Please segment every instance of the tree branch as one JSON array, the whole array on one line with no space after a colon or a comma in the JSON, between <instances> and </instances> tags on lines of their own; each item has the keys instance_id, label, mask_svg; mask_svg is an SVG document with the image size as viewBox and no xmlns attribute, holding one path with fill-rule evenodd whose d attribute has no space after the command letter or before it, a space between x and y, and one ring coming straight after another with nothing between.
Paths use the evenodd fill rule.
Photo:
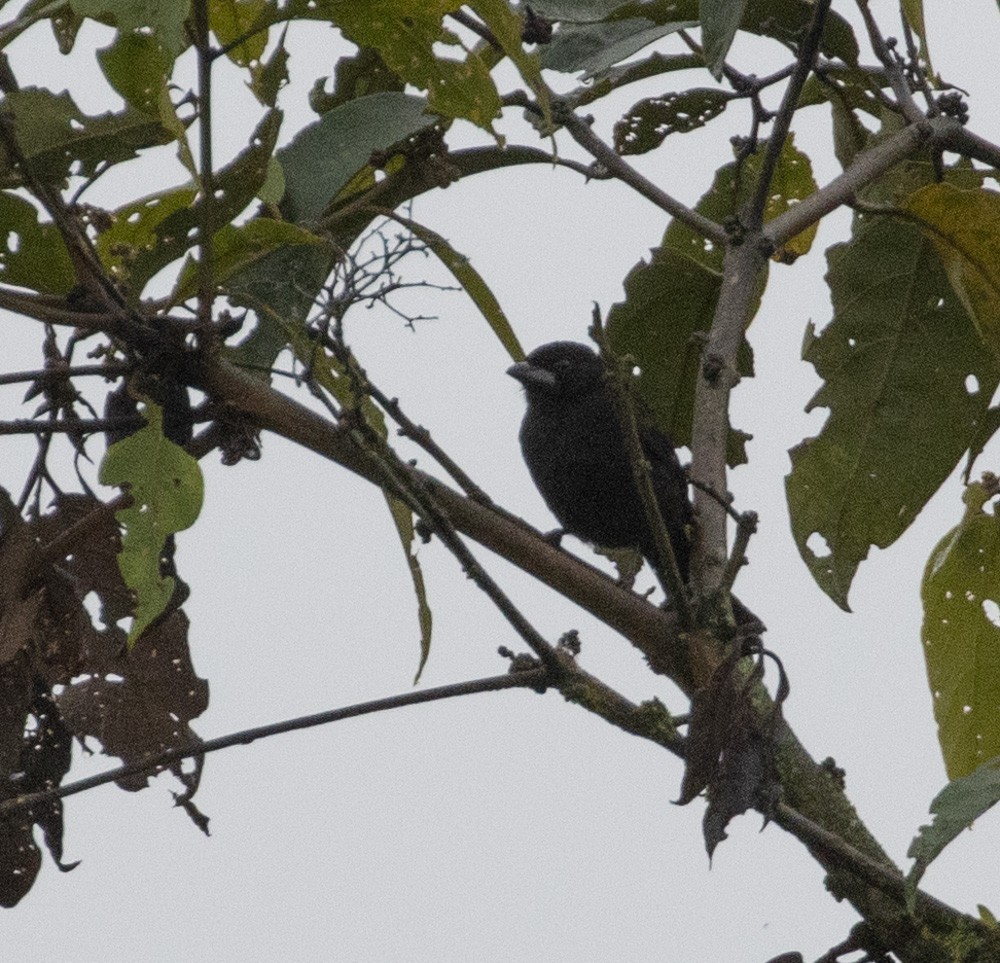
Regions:
<instances>
[{"instance_id":1,"label":"tree branch","mask_svg":"<svg viewBox=\"0 0 1000 963\"><path fill-rule=\"evenodd\" d=\"M0 386L21 383L48 382L64 380L82 376L97 375L110 379L118 375L126 373L129 369L129 365L118 363L105 363L101 364L69 366L63 368L55 367L30 371L14 372L8 374L0 375Z\"/></svg>"},{"instance_id":2,"label":"tree branch","mask_svg":"<svg viewBox=\"0 0 1000 963\"><path fill-rule=\"evenodd\" d=\"M715 314L703 352L695 393L694 417L692 429L692 478L695 483L695 504L698 527L693 553L692 580L695 594L706 599L722 587L727 561L727 510L713 494L726 497L728 490L726 457L729 434L729 398L732 388L738 383L737 356L751 312L760 273L764 269L769 252L762 245L749 241L728 249L723 264L723 278Z\"/></svg>"},{"instance_id":3,"label":"tree branch","mask_svg":"<svg viewBox=\"0 0 1000 963\"><path fill-rule=\"evenodd\" d=\"M761 234L767 246L776 249L838 207L852 202L856 192L922 148L932 148L948 150L995 167L1000 167L1000 147L967 130L953 117L939 116L931 119L922 118L918 123L911 124L870 149L859 154L845 171L825 186L764 225Z\"/></svg>"},{"instance_id":4,"label":"tree branch","mask_svg":"<svg viewBox=\"0 0 1000 963\"><path fill-rule=\"evenodd\" d=\"M886 72L887 77L897 99L898 107L908 122L912 124L918 123L926 119L926 115L915 101L900 63L889 48L869 8L867 0L857 0L857 4L863 18L873 50Z\"/></svg>"},{"instance_id":5,"label":"tree branch","mask_svg":"<svg viewBox=\"0 0 1000 963\"><path fill-rule=\"evenodd\" d=\"M623 435L633 477L647 523L653 534L657 558L654 567L664 593L677 609L683 630L695 628L695 621L684 582L656 496L651 477L651 469L644 453L630 393L620 361L612 352L606 336L599 308L594 304L590 334L597 345L606 369L614 411Z\"/></svg>"},{"instance_id":6,"label":"tree branch","mask_svg":"<svg viewBox=\"0 0 1000 963\"><path fill-rule=\"evenodd\" d=\"M171 747L141 762L124 765L108 771L45 791L22 795L0 802L0 816L58 798L63 798L128 777L164 769L175 763L239 745L248 745L257 740L378 712L456 697L515 688L539 688L547 685L548 673L544 668L535 668L393 696L242 730L192 745Z\"/></svg>"},{"instance_id":7,"label":"tree branch","mask_svg":"<svg viewBox=\"0 0 1000 963\"><path fill-rule=\"evenodd\" d=\"M214 244L216 199L213 154L212 93L212 70L214 63L210 42L208 0L192 0L192 19L198 74L199 168L199 190L200 196L198 233L199 251L197 270L198 320L206 332L211 328L215 290L215 263Z\"/></svg>"},{"instance_id":8,"label":"tree branch","mask_svg":"<svg viewBox=\"0 0 1000 963\"><path fill-rule=\"evenodd\" d=\"M779 802L775 808L773 816L775 822L813 850L823 850L840 862L845 869L891 896L903 908L906 903L906 883L904 874L894 866L877 861L851 845L838 835L827 830L783 802ZM970 917L919 889L917 893L917 910L922 917L933 920L939 925L951 927L959 923L968 924Z\"/></svg>"},{"instance_id":9,"label":"tree branch","mask_svg":"<svg viewBox=\"0 0 1000 963\"><path fill-rule=\"evenodd\" d=\"M715 244L724 246L729 240L725 230L718 224L667 194L627 163L608 145L595 134L590 125L571 110L565 110L557 114L557 119L564 125L576 142L595 158L608 172L660 208Z\"/></svg>"},{"instance_id":10,"label":"tree branch","mask_svg":"<svg viewBox=\"0 0 1000 963\"><path fill-rule=\"evenodd\" d=\"M782 102L775 117L753 198L750 206L747 226L754 231L759 230L762 224L773 177L786 140L802 89L814 66L831 0L817 0L813 9L812 18L801 45L794 71L785 90Z\"/></svg>"}]
</instances>

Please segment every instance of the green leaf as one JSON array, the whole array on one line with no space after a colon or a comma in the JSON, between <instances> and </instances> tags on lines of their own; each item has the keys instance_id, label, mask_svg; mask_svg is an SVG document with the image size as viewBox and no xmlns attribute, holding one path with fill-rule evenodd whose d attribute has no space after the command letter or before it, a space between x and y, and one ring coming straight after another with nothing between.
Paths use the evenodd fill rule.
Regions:
<instances>
[{"instance_id":1,"label":"green leaf","mask_svg":"<svg viewBox=\"0 0 1000 963\"><path fill-rule=\"evenodd\" d=\"M546 119L550 120L550 104L549 91L542 77L540 54L526 52L522 43L522 19L518 12L514 11L506 0L474 0L469 4L491 32L505 54L518 71L528 87L535 93ZM490 67L484 59L484 69L489 73Z\"/></svg>"},{"instance_id":2,"label":"green leaf","mask_svg":"<svg viewBox=\"0 0 1000 963\"><path fill-rule=\"evenodd\" d=\"M198 243L197 232L203 215L197 187L189 185L137 200L114 212L111 226L98 235L96 247L105 265L134 297L138 297L152 277L166 266L181 257ZM243 212L265 182L281 122L280 112L270 111L252 135L250 146L216 174L213 213L217 223L223 225Z\"/></svg>"},{"instance_id":3,"label":"green leaf","mask_svg":"<svg viewBox=\"0 0 1000 963\"><path fill-rule=\"evenodd\" d=\"M327 246L325 240L296 225L267 218L258 218L241 225L226 225L215 235L213 250L213 271L215 283L224 287L227 280L239 271L251 271L268 255L280 247ZM198 266L196 261L189 257L182 270L170 300L176 304L196 294L198 280Z\"/></svg>"},{"instance_id":4,"label":"green leaf","mask_svg":"<svg viewBox=\"0 0 1000 963\"><path fill-rule=\"evenodd\" d=\"M601 73L659 39L682 29L696 26L697 21L688 21L657 24L645 18L633 18L600 23L560 24L551 41L542 51L541 62L544 68L567 73L583 72L585 77L590 77Z\"/></svg>"},{"instance_id":5,"label":"green leaf","mask_svg":"<svg viewBox=\"0 0 1000 963\"><path fill-rule=\"evenodd\" d=\"M63 182L68 176L72 166L74 174L91 177L99 167L133 159L139 149L170 142L172 135L157 120L130 107L119 113L88 116L81 112L68 93L55 94L41 88L26 88L4 95L3 107L13 116L14 132L20 149L33 174L45 182ZM4 167L11 169L10 160L3 156Z\"/></svg>"},{"instance_id":6,"label":"green leaf","mask_svg":"<svg viewBox=\"0 0 1000 963\"><path fill-rule=\"evenodd\" d=\"M997 372L960 303L953 294L933 246L914 225L896 218L861 215L856 221L852 240L828 250L829 280L835 317L819 336L809 325L803 354L824 381L808 408L828 407L830 415L820 434L791 450L792 470L785 481L794 538L818 585L845 610L851 581L872 545L885 548L901 535L952 470L975 436L997 384Z\"/></svg>"},{"instance_id":7,"label":"green leaf","mask_svg":"<svg viewBox=\"0 0 1000 963\"><path fill-rule=\"evenodd\" d=\"M869 133L859 119L852 104L848 103L846 98L830 93L829 98L833 123L834 153L842 168L846 169L866 146L869 139ZM827 86L817 82L816 89L821 89Z\"/></svg>"},{"instance_id":8,"label":"green leaf","mask_svg":"<svg viewBox=\"0 0 1000 963\"><path fill-rule=\"evenodd\" d=\"M472 266L467 256L460 254L442 236L421 224L394 214L395 220L404 225L429 247L461 285L476 305L494 333L514 360L523 360L524 352L498 301L483 278Z\"/></svg>"},{"instance_id":9,"label":"green leaf","mask_svg":"<svg viewBox=\"0 0 1000 963\"><path fill-rule=\"evenodd\" d=\"M388 433L384 415L367 394L359 398L355 388L355 383L338 360L295 325L279 322L283 328L286 339L300 363L310 371L318 384L330 394L344 409L357 411L376 435L384 441ZM415 533L411 510L404 502L383 489L392 520L400 539L413 584L418 607L418 622L420 630L420 658L414 682L418 682L429 655L432 635L432 613L427 600L426 588L420 564L413 550Z\"/></svg>"},{"instance_id":10,"label":"green leaf","mask_svg":"<svg viewBox=\"0 0 1000 963\"><path fill-rule=\"evenodd\" d=\"M426 114L427 101L422 98L392 91L384 91L351 101L327 113L318 121L300 131L289 145L276 153L284 171L286 191L282 209L286 218L301 224L317 220L329 204L358 171L367 166L373 151L386 149L434 123L434 118Z\"/></svg>"},{"instance_id":11,"label":"green leaf","mask_svg":"<svg viewBox=\"0 0 1000 963\"><path fill-rule=\"evenodd\" d=\"M208 0L209 26L222 46L227 48L227 56L239 66L247 66L257 61L263 56L268 40L268 33L266 29L261 29L248 33L265 11L267 5L265 0ZM242 41L231 47L238 40Z\"/></svg>"},{"instance_id":12,"label":"green leaf","mask_svg":"<svg viewBox=\"0 0 1000 963\"><path fill-rule=\"evenodd\" d=\"M1000 194L990 190L961 190L945 182L927 185L910 196L902 207L918 217L925 232L935 245L953 289L975 324L981 338L1000 363Z\"/></svg>"},{"instance_id":13,"label":"green leaf","mask_svg":"<svg viewBox=\"0 0 1000 963\"><path fill-rule=\"evenodd\" d=\"M717 81L722 79L723 65L736 33L744 16L747 0L699 0L699 17L702 27L702 44L704 51L706 65Z\"/></svg>"},{"instance_id":14,"label":"green leaf","mask_svg":"<svg viewBox=\"0 0 1000 963\"><path fill-rule=\"evenodd\" d=\"M116 91L134 108L154 116L158 116L163 102L162 95L167 89L175 59L153 36L141 34L118 35L111 45L98 51L97 58L105 77ZM176 120L176 113L168 97L170 116Z\"/></svg>"},{"instance_id":15,"label":"green leaf","mask_svg":"<svg viewBox=\"0 0 1000 963\"><path fill-rule=\"evenodd\" d=\"M534 0L530 5L536 14L550 20L568 23L585 23L605 20L613 12L628 5L628 0Z\"/></svg>"},{"instance_id":16,"label":"green leaf","mask_svg":"<svg viewBox=\"0 0 1000 963\"><path fill-rule=\"evenodd\" d=\"M694 384L697 377L700 353L696 332L706 332L710 326L721 286L721 276L665 242L653 251L651 259L635 265L624 280L625 300L614 304L608 313L607 322L610 344L617 355L632 355L641 370L639 387L640 395L653 411L656 422L677 445L690 444Z\"/></svg>"},{"instance_id":17,"label":"green leaf","mask_svg":"<svg viewBox=\"0 0 1000 963\"><path fill-rule=\"evenodd\" d=\"M377 49L388 67L406 82L426 92L431 110L444 116L464 118L488 131L492 131L492 122L500 115L500 98L487 66L478 56L471 54L456 59L435 54L436 45L462 50L458 36L443 27L443 16L462 5L454 0L369 0L361 5L355 0L327 0L327 5L344 34L358 46Z\"/></svg>"},{"instance_id":18,"label":"green leaf","mask_svg":"<svg viewBox=\"0 0 1000 963\"><path fill-rule=\"evenodd\" d=\"M701 127L723 112L732 98L728 92L707 88L697 88L645 99L632 106L614 128L614 146L619 153L625 155L638 155L657 148L670 133L685 133Z\"/></svg>"},{"instance_id":19,"label":"green leaf","mask_svg":"<svg viewBox=\"0 0 1000 963\"><path fill-rule=\"evenodd\" d=\"M102 484L120 487L131 495L134 504L117 512L116 517L125 530L118 562L124 581L136 598L135 617L128 636L129 646L133 645L142 633L166 608L173 594L174 579L161 575L160 559L168 537L193 525L200 513L204 495L204 483L198 462L183 449L164 437L162 429L162 408L145 398L145 427L109 447L100 466L99 479Z\"/></svg>"},{"instance_id":20,"label":"green leaf","mask_svg":"<svg viewBox=\"0 0 1000 963\"><path fill-rule=\"evenodd\" d=\"M405 85L395 73L389 69L377 51L371 48L360 48L353 56L339 58L335 66L333 92L329 94L322 92L326 78L318 78L310 95L310 107L319 114L323 114L350 101L375 93L387 91L403 92Z\"/></svg>"},{"instance_id":21,"label":"green leaf","mask_svg":"<svg viewBox=\"0 0 1000 963\"><path fill-rule=\"evenodd\" d=\"M266 60L251 64L251 75L250 88L260 103L271 108L275 108L279 91L289 82L289 76L287 66L289 55L285 45L285 33L283 32L279 42Z\"/></svg>"},{"instance_id":22,"label":"green leaf","mask_svg":"<svg viewBox=\"0 0 1000 963\"><path fill-rule=\"evenodd\" d=\"M235 349L226 349L234 363L262 370L268 369L288 342L288 325L297 330L301 329L313 307L317 293L332 269L335 257L328 248L316 246L283 246L266 255L248 270L236 273L227 283L228 297L232 304L247 307L257 315L257 325Z\"/></svg>"},{"instance_id":23,"label":"green leaf","mask_svg":"<svg viewBox=\"0 0 1000 963\"><path fill-rule=\"evenodd\" d=\"M69 255L58 229L51 223L39 224L37 209L26 199L8 192L0 192L0 255L0 282L48 294L65 295L75 286L75 275Z\"/></svg>"},{"instance_id":24,"label":"green leaf","mask_svg":"<svg viewBox=\"0 0 1000 963\"><path fill-rule=\"evenodd\" d=\"M922 635L938 735L949 779L966 776L987 760L1000 754L1000 716L997 712L997 694L1000 690L1000 629L997 624L997 605L1000 601L1000 518L982 510L990 496L981 485L971 484L965 491L966 510L961 523L941 540L929 557L921 589L924 612Z\"/></svg>"},{"instance_id":25,"label":"green leaf","mask_svg":"<svg viewBox=\"0 0 1000 963\"><path fill-rule=\"evenodd\" d=\"M97 56L103 73L115 90L134 108L159 120L167 134L177 142L178 157L194 179L198 178L198 172L188 140L186 123L179 116L171 95L171 81L176 55L168 50L155 35L139 34L119 34L110 46L99 51Z\"/></svg>"},{"instance_id":26,"label":"green leaf","mask_svg":"<svg viewBox=\"0 0 1000 963\"><path fill-rule=\"evenodd\" d=\"M797 46L812 19L814 7L812 0L748 0L740 29ZM850 23L835 11L828 11L820 44L820 52L828 58L841 60L848 65L857 66L860 50Z\"/></svg>"},{"instance_id":27,"label":"green leaf","mask_svg":"<svg viewBox=\"0 0 1000 963\"><path fill-rule=\"evenodd\" d=\"M432 636L432 613L427 600L426 588L419 560L413 552L414 538L413 516L408 506L400 500L391 496L386 491L385 495L393 521L400 539L412 580L418 608L418 621L420 632L420 659L413 683L418 683L429 656Z\"/></svg>"},{"instance_id":28,"label":"green leaf","mask_svg":"<svg viewBox=\"0 0 1000 963\"><path fill-rule=\"evenodd\" d=\"M701 58L692 53L665 55L654 52L643 59L614 67L595 75L592 81L577 88L571 93L570 100L578 108L606 97L611 91L652 77L683 70L701 67Z\"/></svg>"},{"instance_id":29,"label":"green leaf","mask_svg":"<svg viewBox=\"0 0 1000 963\"><path fill-rule=\"evenodd\" d=\"M962 832L1000 800L1000 759L994 758L983 764L971 774L949 783L932 801L930 811L934 818L930 825L923 825L909 847L907 855L915 860L906 879L907 902L911 910L915 907L917 886L930 863Z\"/></svg>"},{"instance_id":30,"label":"green leaf","mask_svg":"<svg viewBox=\"0 0 1000 963\"><path fill-rule=\"evenodd\" d=\"M190 0L70 0L69 6L77 15L103 21L112 20L122 35L134 33L148 33L155 37L165 48L175 55L183 50L187 42L184 30L184 24L190 12Z\"/></svg>"}]
</instances>

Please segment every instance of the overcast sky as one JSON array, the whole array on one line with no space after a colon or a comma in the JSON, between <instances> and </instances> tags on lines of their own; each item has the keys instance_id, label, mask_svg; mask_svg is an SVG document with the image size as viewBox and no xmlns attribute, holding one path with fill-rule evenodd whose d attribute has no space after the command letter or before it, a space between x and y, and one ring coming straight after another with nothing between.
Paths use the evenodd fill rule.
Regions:
<instances>
[{"instance_id":1,"label":"overcast sky","mask_svg":"<svg viewBox=\"0 0 1000 963\"><path fill-rule=\"evenodd\" d=\"M753 814L734 822L710 869L701 839L702 802L675 808L682 768L675 758L550 695L510 691L380 714L210 756L196 802L212 821L208 840L172 804L168 775L132 796L110 785L67 800L65 856L82 864L64 876L47 859L33 891L3 918L0 943L15 959L30 953L81 960L601 961L614 959L754 963L796 948L810 960L845 937L856 915L824 893L821 871L799 844ZM899 863L945 777L936 742L919 638L918 582L932 544L961 516L960 485L953 479L899 543L862 565L846 616L814 586L791 541L783 491L788 448L821 427L824 412L802 413L818 382L799 356L805 323L830 319L820 251L843 236L848 218L837 215L822 224L812 257L772 270L768 293L751 331L758 377L736 391L734 422L754 434L749 464L732 475L739 506L762 516L738 592L769 625L767 643L782 656L793 684L785 715L815 757L835 756L863 818ZM205 458L206 503L197 527L179 538L178 566L193 589L187 610L195 667L211 684L211 707L194 726L203 737L409 690L418 659L416 616L405 565L379 492L332 464L268 435L262 461L228 468ZM621 297L621 278L663 235L662 215L623 187L540 166L470 179L419 200L414 214L470 256L492 286L526 348L556 338L584 339L592 300L606 308ZM540 528L554 527L520 460L516 435L523 407L519 385L504 375L508 358L463 294L415 298L413 309L439 316L410 331L389 314L359 310L346 322L349 339L376 382L403 404L490 494ZM435 618L433 648L421 685L432 686L505 671L496 646L522 647L440 545L419 549ZM674 689L648 672L632 646L507 564L478 549L478 555L549 639L578 627L584 666L637 701L657 695L677 712L687 708ZM943 76L971 92L971 126L981 135L1000 142L995 96L1000 17L993 0L967 0L958 25L951 4L927 0L932 55ZM928 892L968 912L980 901L1000 915L1000 818L991 813L946 852L924 878ZM694 203L727 155L735 112L636 163L682 201ZM61 58L42 24L11 48L18 80L69 88L85 111L107 111L106 90L78 84L86 57ZM285 139L309 119L303 99L313 76L339 50L332 30L293 31ZM245 90L219 83L220 160L244 144L254 116ZM92 201L108 204L183 178L169 157L121 182L98 185ZM797 146L811 154L821 184L837 173L826 147L827 110L815 108L796 119ZM39 325L4 317L5 368L38 366ZM773 70L766 45L740 41L731 61L746 73ZM27 440L4 439L5 483L34 452ZM76 45L79 53L106 43L111 32L87 22ZM0 393L4 418L24 415L18 390ZM81 759L73 777L108 767L110 759ZM514 116L503 127L525 143L531 135ZM872 4L890 33L893 3ZM659 89L617 97L615 109ZM995 444L979 465L997 469Z\"/></svg>"}]
</instances>

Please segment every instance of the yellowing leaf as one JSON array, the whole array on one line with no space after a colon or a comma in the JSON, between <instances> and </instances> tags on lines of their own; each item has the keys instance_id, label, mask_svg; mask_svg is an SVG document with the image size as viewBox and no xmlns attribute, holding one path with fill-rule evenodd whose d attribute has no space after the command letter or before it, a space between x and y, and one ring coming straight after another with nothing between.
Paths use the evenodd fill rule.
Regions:
<instances>
[{"instance_id":1,"label":"yellowing leaf","mask_svg":"<svg viewBox=\"0 0 1000 963\"><path fill-rule=\"evenodd\" d=\"M947 183L935 183L922 188L909 197L903 207L918 218L924 231L933 241L946 271L951 286L972 319L982 339L996 358L1000 361L1000 193L984 189L959 189Z\"/></svg>"},{"instance_id":2,"label":"yellowing leaf","mask_svg":"<svg viewBox=\"0 0 1000 963\"><path fill-rule=\"evenodd\" d=\"M809 157L794 146L794 134L789 134L783 145L771 184L771 191L766 202L764 216L766 221L773 219L816 191L817 187L813 174ZM781 251L775 253L774 258L787 263L808 252L819 228L817 223L807 228L785 244Z\"/></svg>"},{"instance_id":3,"label":"yellowing leaf","mask_svg":"<svg viewBox=\"0 0 1000 963\"><path fill-rule=\"evenodd\" d=\"M928 68L933 72L927 38L923 8L923 0L901 0L902 10L909 25L920 40L920 58L926 63Z\"/></svg>"},{"instance_id":4,"label":"yellowing leaf","mask_svg":"<svg viewBox=\"0 0 1000 963\"><path fill-rule=\"evenodd\" d=\"M262 56L267 45L268 35L266 28L247 35L250 28L259 20L267 5L264 0L209 0L209 17L210 27L223 46L227 48L227 54L234 63L244 66L256 61ZM242 41L232 47L228 46L238 40Z\"/></svg>"},{"instance_id":5,"label":"yellowing leaf","mask_svg":"<svg viewBox=\"0 0 1000 963\"><path fill-rule=\"evenodd\" d=\"M949 778L956 779L970 774L984 762L1000 754L1000 713L996 712L1000 686L1000 518L983 510L988 497L982 486L973 483L965 491L966 510L962 522L939 542L928 560L921 589L924 611L922 637L940 744Z\"/></svg>"}]
</instances>

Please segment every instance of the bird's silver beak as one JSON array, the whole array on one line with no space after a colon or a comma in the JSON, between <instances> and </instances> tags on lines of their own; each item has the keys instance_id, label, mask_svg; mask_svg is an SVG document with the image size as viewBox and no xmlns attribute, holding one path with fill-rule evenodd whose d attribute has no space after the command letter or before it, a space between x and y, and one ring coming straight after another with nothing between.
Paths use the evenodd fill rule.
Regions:
<instances>
[{"instance_id":1,"label":"bird's silver beak","mask_svg":"<svg viewBox=\"0 0 1000 963\"><path fill-rule=\"evenodd\" d=\"M520 382L527 388L535 386L551 389L556 387L557 383L554 373L531 364L525 361L516 363L507 369L507 374Z\"/></svg>"}]
</instances>

